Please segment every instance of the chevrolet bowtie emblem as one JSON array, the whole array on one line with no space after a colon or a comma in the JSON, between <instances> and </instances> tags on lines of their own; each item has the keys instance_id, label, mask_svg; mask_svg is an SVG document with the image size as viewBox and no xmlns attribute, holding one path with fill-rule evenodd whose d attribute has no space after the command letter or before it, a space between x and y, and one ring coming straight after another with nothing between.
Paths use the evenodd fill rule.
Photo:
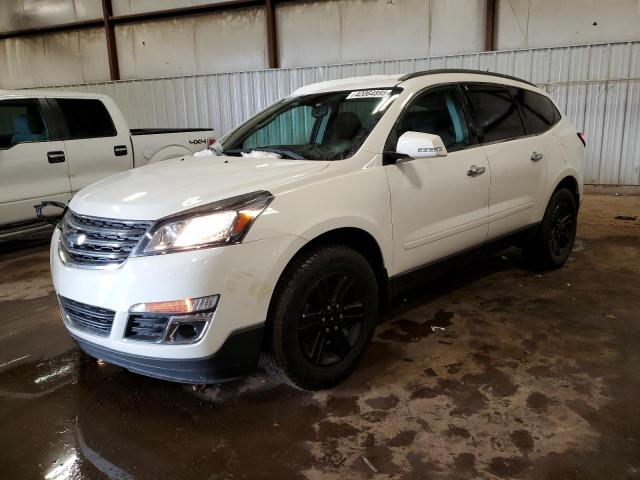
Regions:
<instances>
[{"instance_id":1,"label":"chevrolet bowtie emblem","mask_svg":"<svg viewBox=\"0 0 640 480\"><path fill-rule=\"evenodd\" d=\"M86 240L87 237L85 233L77 231L75 231L67 235L67 242L71 247L83 245Z\"/></svg>"}]
</instances>

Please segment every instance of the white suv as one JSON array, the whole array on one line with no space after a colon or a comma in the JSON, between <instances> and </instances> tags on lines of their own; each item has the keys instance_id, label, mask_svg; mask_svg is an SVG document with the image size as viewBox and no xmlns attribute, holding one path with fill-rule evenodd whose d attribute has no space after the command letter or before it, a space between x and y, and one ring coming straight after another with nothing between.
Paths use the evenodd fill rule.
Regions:
<instances>
[{"instance_id":1,"label":"white suv","mask_svg":"<svg viewBox=\"0 0 640 480\"><path fill-rule=\"evenodd\" d=\"M583 182L584 140L543 91L519 78L466 70L437 70L408 74L345 79L306 86L245 122L213 146L209 156L178 158L117 174L81 190L72 200L51 241L51 269L65 324L86 353L145 375L187 383L211 383L235 378L256 368L261 356L267 369L300 388L315 389L333 386L352 372L369 344L382 306L398 287L405 285L423 267L447 264L464 254L496 246L521 245L527 258L540 269L563 266L572 249Z\"/></svg>"}]
</instances>

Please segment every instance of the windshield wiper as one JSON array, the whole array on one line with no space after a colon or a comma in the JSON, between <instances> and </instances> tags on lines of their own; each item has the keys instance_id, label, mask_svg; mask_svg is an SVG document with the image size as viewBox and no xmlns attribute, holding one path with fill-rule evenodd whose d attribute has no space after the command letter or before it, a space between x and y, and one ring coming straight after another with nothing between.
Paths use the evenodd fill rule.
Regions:
<instances>
[{"instance_id":1,"label":"windshield wiper","mask_svg":"<svg viewBox=\"0 0 640 480\"><path fill-rule=\"evenodd\" d=\"M227 150L223 150L221 153L221 155L232 156L241 156L242 153L247 153L245 150L241 149L231 149Z\"/></svg>"},{"instance_id":2,"label":"windshield wiper","mask_svg":"<svg viewBox=\"0 0 640 480\"><path fill-rule=\"evenodd\" d=\"M252 150L257 151L262 151L266 152L275 153L290 159L301 160L306 160L306 158L299 154L295 152L289 150L283 149L272 148L266 147L268 148L257 148Z\"/></svg>"},{"instance_id":3,"label":"windshield wiper","mask_svg":"<svg viewBox=\"0 0 640 480\"><path fill-rule=\"evenodd\" d=\"M275 153L280 155L286 158L298 160L306 160L306 158L301 155L289 150L266 147L255 147L257 148L245 149L235 149L223 150L222 155L236 156L240 156L244 153L250 153L251 151L271 153Z\"/></svg>"}]
</instances>

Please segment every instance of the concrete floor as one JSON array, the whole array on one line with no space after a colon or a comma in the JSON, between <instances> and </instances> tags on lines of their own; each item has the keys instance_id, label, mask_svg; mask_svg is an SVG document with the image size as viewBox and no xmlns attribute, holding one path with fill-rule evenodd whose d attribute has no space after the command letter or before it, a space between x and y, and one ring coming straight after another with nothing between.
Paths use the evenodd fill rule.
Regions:
<instances>
[{"instance_id":1,"label":"concrete floor","mask_svg":"<svg viewBox=\"0 0 640 480\"><path fill-rule=\"evenodd\" d=\"M640 215L640 197L590 196L585 197L575 253L563 270L538 275L523 268L516 250L487 259L424 288L391 309L360 369L345 383L329 392L305 393L276 384L261 374L203 391L141 377L110 365L103 365L79 353L63 328L50 284L47 246L5 248L0 263L0 478L224 479L253 478L418 478L640 479L640 221L615 220L615 215Z\"/></svg>"}]
</instances>

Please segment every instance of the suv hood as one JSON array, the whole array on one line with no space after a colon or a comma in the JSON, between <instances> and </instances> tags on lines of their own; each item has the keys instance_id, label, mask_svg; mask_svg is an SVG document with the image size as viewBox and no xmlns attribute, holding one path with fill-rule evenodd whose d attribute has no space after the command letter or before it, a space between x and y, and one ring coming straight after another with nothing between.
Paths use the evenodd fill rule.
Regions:
<instances>
[{"instance_id":1,"label":"suv hood","mask_svg":"<svg viewBox=\"0 0 640 480\"><path fill-rule=\"evenodd\" d=\"M225 156L207 157L183 157L164 161L120 173L86 187L78 192L70 202L70 208L80 214L109 218L139 220L154 220L215 201L260 190L270 190L298 180L326 168L330 162L265 158L229 157Z\"/></svg>"}]
</instances>

